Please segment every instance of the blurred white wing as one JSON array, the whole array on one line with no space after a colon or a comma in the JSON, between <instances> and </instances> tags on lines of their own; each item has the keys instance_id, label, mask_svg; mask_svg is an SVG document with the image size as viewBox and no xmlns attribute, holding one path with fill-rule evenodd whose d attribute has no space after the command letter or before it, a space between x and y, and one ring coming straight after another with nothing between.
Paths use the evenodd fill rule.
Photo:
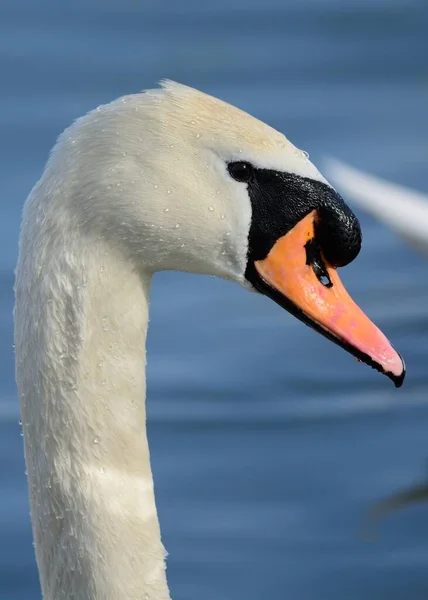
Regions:
<instances>
[{"instance_id":1,"label":"blurred white wing","mask_svg":"<svg viewBox=\"0 0 428 600\"><path fill-rule=\"evenodd\" d=\"M330 158L327 162L325 169L327 177L336 188L350 201L389 226L419 250L428 254L428 195L413 190L390 182L358 170L336 159Z\"/></svg>"}]
</instances>

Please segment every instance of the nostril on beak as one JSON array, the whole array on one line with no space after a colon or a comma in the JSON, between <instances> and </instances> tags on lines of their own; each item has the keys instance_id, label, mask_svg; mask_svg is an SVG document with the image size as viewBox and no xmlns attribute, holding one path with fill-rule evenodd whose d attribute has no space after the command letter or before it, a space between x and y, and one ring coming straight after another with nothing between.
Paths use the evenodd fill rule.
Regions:
<instances>
[{"instance_id":1,"label":"nostril on beak","mask_svg":"<svg viewBox=\"0 0 428 600\"><path fill-rule=\"evenodd\" d=\"M322 257L321 252L316 240L313 238L305 244L306 256L306 265L310 265L321 284L328 288L333 287L333 284L328 273L326 266Z\"/></svg>"}]
</instances>

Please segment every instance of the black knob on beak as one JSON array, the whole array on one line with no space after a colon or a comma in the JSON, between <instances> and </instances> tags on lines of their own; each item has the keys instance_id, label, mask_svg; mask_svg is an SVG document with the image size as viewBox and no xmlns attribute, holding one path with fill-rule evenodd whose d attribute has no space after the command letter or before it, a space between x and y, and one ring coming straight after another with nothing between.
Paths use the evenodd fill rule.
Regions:
<instances>
[{"instance_id":1,"label":"black knob on beak","mask_svg":"<svg viewBox=\"0 0 428 600\"><path fill-rule=\"evenodd\" d=\"M362 234L359 222L356 216L346 204L339 194L332 190L330 194L326 197L318 210L318 219L315 230L316 239L320 247L327 262L336 267L346 266L356 258L361 248L362 238Z\"/></svg>"}]
</instances>

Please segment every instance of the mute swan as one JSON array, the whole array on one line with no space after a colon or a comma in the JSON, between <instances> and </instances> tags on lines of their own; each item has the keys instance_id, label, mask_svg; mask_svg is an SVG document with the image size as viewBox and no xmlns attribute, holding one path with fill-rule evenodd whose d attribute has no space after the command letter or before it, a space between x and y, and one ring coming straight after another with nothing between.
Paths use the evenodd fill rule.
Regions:
<instances>
[{"instance_id":1,"label":"mute swan","mask_svg":"<svg viewBox=\"0 0 428 600\"><path fill-rule=\"evenodd\" d=\"M368 174L347 165L336 159L330 159L327 163L326 171L333 182L351 198L355 203L382 222L387 224L404 238L413 246L424 254L428 253L428 195L407 188Z\"/></svg>"},{"instance_id":2,"label":"mute swan","mask_svg":"<svg viewBox=\"0 0 428 600\"><path fill-rule=\"evenodd\" d=\"M145 421L145 348L151 276L156 271L171 269L220 276L270 297L307 324L401 385L405 372L401 357L346 293L334 268L349 263L360 250L361 232L355 216L307 158L281 134L238 109L186 86L165 81L159 89L123 97L82 117L60 136L42 175L28 197L24 210L16 279L15 333L17 385L20 399L35 549L44 600L165 600L170 598L165 572L165 553L158 524Z\"/></svg>"}]
</instances>

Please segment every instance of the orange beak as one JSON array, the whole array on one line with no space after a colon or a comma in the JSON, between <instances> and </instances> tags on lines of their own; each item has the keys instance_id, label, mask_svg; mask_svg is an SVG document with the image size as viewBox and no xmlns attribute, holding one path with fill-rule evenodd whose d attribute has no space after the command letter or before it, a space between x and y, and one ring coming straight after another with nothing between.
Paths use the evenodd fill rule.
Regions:
<instances>
[{"instance_id":1,"label":"orange beak","mask_svg":"<svg viewBox=\"0 0 428 600\"><path fill-rule=\"evenodd\" d=\"M315 242L315 223L317 215L315 210L305 217L290 231L276 242L265 259L256 261L254 265L259 283L255 286L263 293L269 296L301 320L354 355L358 359L390 377L398 388L402 385L405 375L405 367L402 359L382 333L353 301L342 284L335 268L326 263Z\"/></svg>"}]
</instances>

